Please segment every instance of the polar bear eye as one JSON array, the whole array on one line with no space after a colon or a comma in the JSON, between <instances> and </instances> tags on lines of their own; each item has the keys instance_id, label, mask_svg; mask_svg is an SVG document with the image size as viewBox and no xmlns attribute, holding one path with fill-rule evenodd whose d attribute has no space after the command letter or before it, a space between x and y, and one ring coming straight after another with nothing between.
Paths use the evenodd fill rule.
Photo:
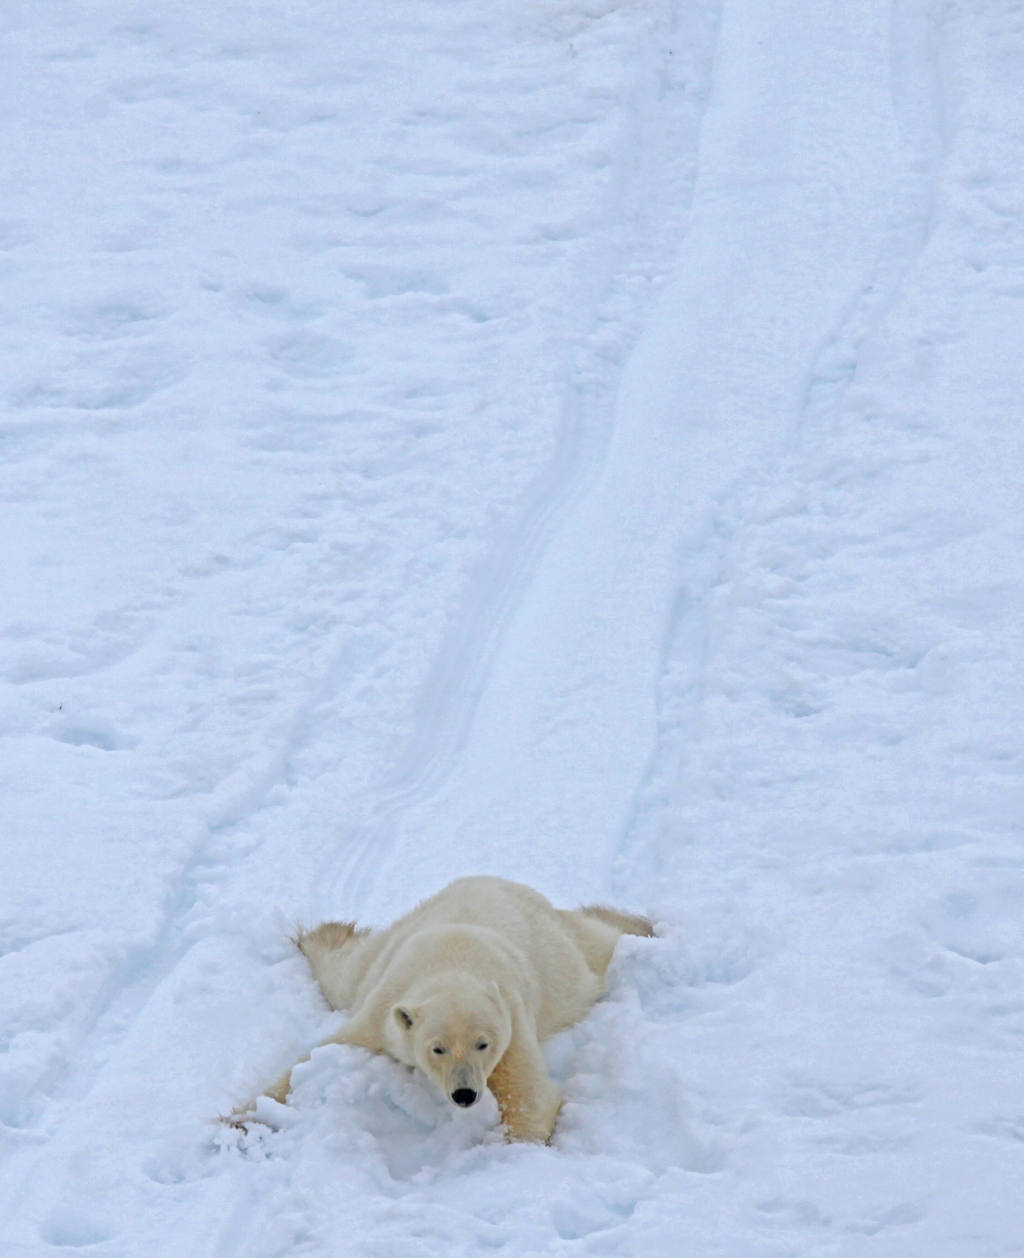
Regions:
<instances>
[{"instance_id":1,"label":"polar bear eye","mask_svg":"<svg viewBox=\"0 0 1024 1258\"><path fill-rule=\"evenodd\" d=\"M477 1051L482 1051L486 1050L490 1046L486 1040L481 1040L476 1046Z\"/></svg>"},{"instance_id":2,"label":"polar bear eye","mask_svg":"<svg viewBox=\"0 0 1024 1258\"><path fill-rule=\"evenodd\" d=\"M447 1050L442 1045L437 1045L433 1047L433 1052L438 1055L442 1055L446 1053Z\"/></svg>"}]
</instances>

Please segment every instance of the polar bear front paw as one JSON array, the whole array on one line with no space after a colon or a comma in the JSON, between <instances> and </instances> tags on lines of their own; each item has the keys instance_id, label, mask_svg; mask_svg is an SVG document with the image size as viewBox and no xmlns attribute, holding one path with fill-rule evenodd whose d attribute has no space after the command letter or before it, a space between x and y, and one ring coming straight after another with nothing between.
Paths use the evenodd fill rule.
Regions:
<instances>
[{"instance_id":1,"label":"polar bear front paw","mask_svg":"<svg viewBox=\"0 0 1024 1258\"><path fill-rule=\"evenodd\" d=\"M511 1142L520 1141L549 1143L561 1105L561 1096L554 1084L548 1079L537 1080L535 1086L525 1092L511 1085L512 1081L498 1067L489 1080L489 1085L497 1101L507 1139Z\"/></svg>"}]
</instances>

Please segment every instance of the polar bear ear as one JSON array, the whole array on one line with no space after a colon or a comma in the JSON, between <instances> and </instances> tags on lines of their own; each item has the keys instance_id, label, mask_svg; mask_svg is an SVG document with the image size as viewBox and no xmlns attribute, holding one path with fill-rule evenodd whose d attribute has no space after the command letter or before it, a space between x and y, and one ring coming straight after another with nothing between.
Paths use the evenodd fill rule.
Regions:
<instances>
[{"instance_id":1,"label":"polar bear ear","mask_svg":"<svg viewBox=\"0 0 1024 1258\"><path fill-rule=\"evenodd\" d=\"M393 1010L393 1015L400 1026L404 1029L412 1028L414 1021L413 1011L403 1006L395 1006Z\"/></svg>"}]
</instances>

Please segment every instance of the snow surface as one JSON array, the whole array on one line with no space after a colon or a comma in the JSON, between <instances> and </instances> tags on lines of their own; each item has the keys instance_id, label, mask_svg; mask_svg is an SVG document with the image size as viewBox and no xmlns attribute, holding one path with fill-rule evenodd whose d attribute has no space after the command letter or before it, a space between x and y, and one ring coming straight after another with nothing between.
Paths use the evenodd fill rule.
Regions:
<instances>
[{"instance_id":1,"label":"snow surface","mask_svg":"<svg viewBox=\"0 0 1024 1258\"><path fill-rule=\"evenodd\" d=\"M0 850L0 1256L127 1258L531 1254L724 1258L993 1258L1024 1253L1024 339L1024 5L963 0L391 0L387 3L9 0L0 9L4 178L0 195L0 723L4 837ZM602 897L655 915L660 938L622 942L608 998L549 1050L566 1102L551 1148L505 1145L490 1107L458 1115L392 1061L326 1048L299 1072L294 1103L246 1136L215 1122L335 1025L286 935L294 922L345 914L380 925L467 871L522 878L564 905Z\"/></svg>"}]
</instances>

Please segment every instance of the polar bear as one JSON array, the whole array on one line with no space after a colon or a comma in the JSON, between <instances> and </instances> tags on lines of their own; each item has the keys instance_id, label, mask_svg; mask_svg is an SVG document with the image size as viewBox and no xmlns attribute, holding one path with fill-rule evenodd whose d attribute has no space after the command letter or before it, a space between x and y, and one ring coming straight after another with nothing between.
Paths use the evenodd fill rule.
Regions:
<instances>
[{"instance_id":1,"label":"polar bear","mask_svg":"<svg viewBox=\"0 0 1024 1258\"><path fill-rule=\"evenodd\" d=\"M471 1107L488 1087L495 1097L509 1140L548 1141L562 1101L547 1071L539 1043L578 1021L604 992L606 971L620 935L653 936L648 919L601 905L561 911L535 890L501 878L480 876L458 879L383 931L362 930L351 923L327 922L296 937L330 1006L353 1011L344 1025L323 1043L351 1044L384 1054L421 1071L456 1106ZM284 1103L292 1085L289 1070L265 1091L267 1096ZM235 1114L242 1123L253 1108Z\"/></svg>"}]
</instances>

